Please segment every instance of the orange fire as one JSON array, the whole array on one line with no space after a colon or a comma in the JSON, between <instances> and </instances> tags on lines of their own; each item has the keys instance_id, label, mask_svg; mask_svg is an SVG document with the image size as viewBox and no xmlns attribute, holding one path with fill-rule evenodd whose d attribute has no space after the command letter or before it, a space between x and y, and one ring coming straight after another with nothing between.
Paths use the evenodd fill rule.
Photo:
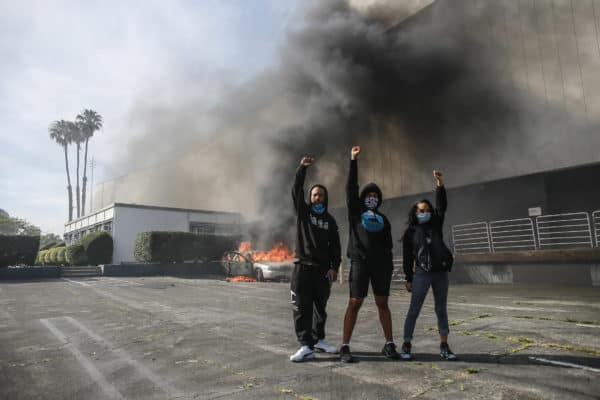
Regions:
<instances>
[{"instance_id":1,"label":"orange fire","mask_svg":"<svg viewBox=\"0 0 600 400\"><path fill-rule=\"evenodd\" d=\"M235 276L226 278L226 281L231 282L257 282L257 280L256 278L240 275L239 276Z\"/></svg>"},{"instance_id":2,"label":"orange fire","mask_svg":"<svg viewBox=\"0 0 600 400\"><path fill-rule=\"evenodd\" d=\"M251 242L245 241L240 244L238 251L243 254L247 253L251 253L252 257L254 261L274 261L278 262L285 261L290 261L294 259L294 254L287 245L281 242L276 244L273 248L267 251L261 250L253 250L252 247Z\"/></svg>"}]
</instances>

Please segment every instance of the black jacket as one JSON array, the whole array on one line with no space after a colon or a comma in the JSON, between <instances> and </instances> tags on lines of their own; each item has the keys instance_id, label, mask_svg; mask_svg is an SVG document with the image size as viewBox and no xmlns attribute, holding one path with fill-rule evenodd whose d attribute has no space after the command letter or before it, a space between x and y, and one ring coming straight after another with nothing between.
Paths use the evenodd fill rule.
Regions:
<instances>
[{"instance_id":1,"label":"black jacket","mask_svg":"<svg viewBox=\"0 0 600 400\"><path fill-rule=\"evenodd\" d=\"M297 217L296 230L296 252L297 262L312 265L317 265L324 269L331 269L338 270L341 260L341 248L337 223L333 217L326 211L321 215L314 213L311 209L310 205L306 203L303 189L306 172L306 167L299 167L296 173L294 185L292 189L292 197ZM328 197L325 187L325 205L327 205Z\"/></svg>"},{"instance_id":2,"label":"black jacket","mask_svg":"<svg viewBox=\"0 0 600 400\"><path fill-rule=\"evenodd\" d=\"M425 271L449 271L452 264L452 255L444 243L443 238L443 226L445 214L447 207L446 189L442 186L436 188L436 204L429 222L421 224L411 224L406 230L403 236L403 268L408 282L412 282L414 269L419 269Z\"/></svg>"},{"instance_id":3,"label":"black jacket","mask_svg":"<svg viewBox=\"0 0 600 400\"><path fill-rule=\"evenodd\" d=\"M378 210L382 203L383 199L381 190L375 183L369 183L364 187L359 196L358 175L358 168L356 160L351 160L348 178L346 188L349 228L349 240L348 244L347 255L351 260L358 261L364 260L373 261L391 262L392 258L392 249L393 247L390 224L386 216L379 212ZM368 209L364 203L365 197L370 192L376 192L379 196L379 201L377 206L373 211L383 219L384 226L382 230L378 232L368 232L363 225L362 216Z\"/></svg>"}]
</instances>

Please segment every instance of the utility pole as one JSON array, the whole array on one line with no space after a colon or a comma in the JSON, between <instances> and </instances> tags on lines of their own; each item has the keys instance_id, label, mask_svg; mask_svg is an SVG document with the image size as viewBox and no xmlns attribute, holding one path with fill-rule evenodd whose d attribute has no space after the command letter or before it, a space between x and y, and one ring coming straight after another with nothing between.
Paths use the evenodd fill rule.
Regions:
<instances>
[{"instance_id":1,"label":"utility pole","mask_svg":"<svg viewBox=\"0 0 600 400\"><path fill-rule=\"evenodd\" d=\"M90 194L91 192L90 201L90 209L89 213L91 214L91 213L93 209L94 187L94 171L96 164L96 163L93 157L89 161L88 165L91 170L91 177Z\"/></svg>"}]
</instances>

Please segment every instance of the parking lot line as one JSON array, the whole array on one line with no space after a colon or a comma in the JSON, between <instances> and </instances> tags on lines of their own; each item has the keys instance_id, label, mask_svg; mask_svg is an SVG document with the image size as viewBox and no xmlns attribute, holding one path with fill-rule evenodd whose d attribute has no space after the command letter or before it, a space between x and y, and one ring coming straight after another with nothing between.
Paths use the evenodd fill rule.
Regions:
<instances>
[{"instance_id":1,"label":"parking lot line","mask_svg":"<svg viewBox=\"0 0 600 400\"><path fill-rule=\"evenodd\" d=\"M164 392L173 397L183 397L186 395L174 387L168 382L157 374L152 371L144 365L134 359L128 352L121 348L118 348L113 344L88 328L79 321L69 316L65 316L64 319L65 319L74 326L88 335L98 343L110 349L114 353L115 353L121 362L128 364L135 368L142 376L160 388Z\"/></svg>"},{"instance_id":2,"label":"parking lot line","mask_svg":"<svg viewBox=\"0 0 600 400\"><path fill-rule=\"evenodd\" d=\"M63 332L60 331L56 326L46 319L41 319L40 322L64 345L67 350L69 350L87 373L100 387L109 398L114 399L124 399L120 392L112 385L107 380L91 362L88 358L83 355L73 344L69 342Z\"/></svg>"},{"instance_id":3,"label":"parking lot line","mask_svg":"<svg viewBox=\"0 0 600 400\"><path fill-rule=\"evenodd\" d=\"M72 283L87 287L93 286L84 282L77 281L66 278L61 278L61 279L70 283Z\"/></svg>"},{"instance_id":4,"label":"parking lot line","mask_svg":"<svg viewBox=\"0 0 600 400\"><path fill-rule=\"evenodd\" d=\"M598 369L581 365L566 362L550 360L542 358L534 357L529 356L529 359L543 363L545 363L562 366L567 367L580 369L588 371L600 373L600 369Z\"/></svg>"}]
</instances>

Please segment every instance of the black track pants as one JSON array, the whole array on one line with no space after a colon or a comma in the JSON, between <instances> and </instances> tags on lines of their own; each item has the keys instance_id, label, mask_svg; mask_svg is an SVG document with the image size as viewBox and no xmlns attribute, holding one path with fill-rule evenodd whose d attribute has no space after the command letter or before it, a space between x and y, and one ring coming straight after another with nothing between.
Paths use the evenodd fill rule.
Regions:
<instances>
[{"instance_id":1,"label":"black track pants","mask_svg":"<svg viewBox=\"0 0 600 400\"><path fill-rule=\"evenodd\" d=\"M299 343L303 345L313 346L319 340L325 338L325 325L327 317L326 310L327 301L330 295L330 283L326 277L326 271L317 266L299 264L295 264L291 282L291 301L293 308L294 327Z\"/></svg>"}]
</instances>

